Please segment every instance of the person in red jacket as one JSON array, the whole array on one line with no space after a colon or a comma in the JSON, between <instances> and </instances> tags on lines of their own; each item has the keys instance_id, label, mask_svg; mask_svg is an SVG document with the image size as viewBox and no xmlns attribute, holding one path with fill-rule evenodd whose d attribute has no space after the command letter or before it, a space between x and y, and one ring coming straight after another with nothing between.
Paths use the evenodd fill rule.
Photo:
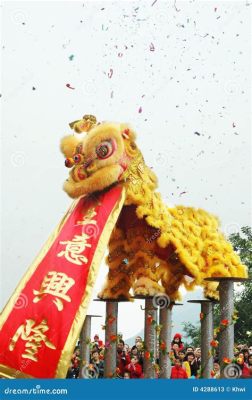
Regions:
<instances>
[{"instance_id":1,"label":"person in red jacket","mask_svg":"<svg viewBox=\"0 0 252 400\"><path fill-rule=\"evenodd\" d=\"M188 377L186 372L184 368L182 367L180 359L176 358L175 357L174 364L174 365L171 370L171 379L188 379Z\"/></svg>"},{"instance_id":2,"label":"person in red jacket","mask_svg":"<svg viewBox=\"0 0 252 400\"><path fill-rule=\"evenodd\" d=\"M124 350L124 341L121 339L120 338L117 344L117 364L118 376L121 378L123 378L126 366L130 363L130 357L128 353L127 355L125 351Z\"/></svg>"},{"instance_id":3,"label":"person in red jacket","mask_svg":"<svg viewBox=\"0 0 252 400\"><path fill-rule=\"evenodd\" d=\"M127 372L128 370L130 373L130 379L142 378L142 368L139 362L139 360L138 356L133 356L131 359L130 365L129 363L125 368Z\"/></svg>"},{"instance_id":4,"label":"person in red jacket","mask_svg":"<svg viewBox=\"0 0 252 400\"><path fill-rule=\"evenodd\" d=\"M250 371L248 366L246 362L245 364L244 357L243 353L239 353L239 355L236 361L240 369L241 377L242 378L249 378L250 376Z\"/></svg>"},{"instance_id":5,"label":"person in red jacket","mask_svg":"<svg viewBox=\"0 0 252 400\"><path fill-rule=\"evenodd\" d=\"M182 335L178 333L177 332L174 336L174 337L171 343L171 348L173 348L173 345L176 344L178 345L178 349L181 350L183 350L184 346L183 342L182 341Z\"/></svg>"}]
</instances>

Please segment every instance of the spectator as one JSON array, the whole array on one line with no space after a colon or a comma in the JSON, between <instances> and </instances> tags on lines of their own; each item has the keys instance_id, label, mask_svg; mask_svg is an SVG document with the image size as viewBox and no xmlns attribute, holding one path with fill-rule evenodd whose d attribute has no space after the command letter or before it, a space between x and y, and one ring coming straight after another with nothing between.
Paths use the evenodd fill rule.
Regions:
<instances>
[{"instance_id":1,"label":"spectator","mask_svg":"<svg viewBox=\"0 0 252 400\"><path fill-rule=\"evenodd\" d=\"M130 372L126 371L124 373L124 377L122 378L126 379L130 379Z\"/></svg>"},{"instance_id":2,"label":"spectator","mask_svg":"<svg viewBox=\"0 0 252 400\"><path fill-rule=\"evenodd\" d=\"M242 351L244 358L245 363L248 363L249 351L247 348L244 348Z\"/></svg>"},{"instance_id":3,"label":"spectator","mask_svg":"<svg viewBox=\"0 0 252 400\"><path fill-rule=\"evenodd\" d=\"M252 378L252 354L250 354L248 358L248 366L251 378Z\"/></svg>"},{"instance_id":4,"label":"spectator","mask_svg":"<svg viewBox=\"0 0 252 400\"><path fill-rule=\"evenodd\" d=\"M133 356L134 355L138 355L138 350L136 346L134 345L131 349L130 355Z\"/></svg>"},{"instance_id":5,"label":"spectator","mask_svg":"<svg viewBox=\"0 0 252 400\"><path fill-rule=\"evenodd\" d=\"M117 362L118 374L121 378L124 376L125 368L130 362L130 358L129 355L125 353L124 348L125 343L124 342L122 339L119 339L117 346Z\"/></svg>"},{"instance_id":6,"label":"spectator","mask_svg":"<svg viewBox=\"0 0 252 400\"><path fill-rule=\"evenodd\" d=\"M95 345L99 348L105 347L104 346L103 341L99 339L99 335L97 333L94 337L94 342L93 340L92 344Z\"/></svg>"},{"instance_id":7,"label":"spectator","mask_svg":"<svg viewBox=\"0 0 252 400\"><path fill-rule=\"evenodd\" d=\"M138 335L135 339L135 345L137 345L137 343L141 343L142 345L143 341L142 338L139 336Z\"/></svg>"},{"instance_id":8,"label":"spectator","mask_svg":"<svg viewBox=\"0 0 252 400\"><path fill-rule=\"evenodd\" d=\"M100 360L99 353L97 350L94 350L92 353L91 359L91 363L94 367L95 373L98 379L99 378L103 378L104 374L104 361L102 360Z\"/></svg>"},{"instance_id":9,"label":"spectator","mask_svg":"<svg viewBox=\"0 0 252 400\"><path fill-rule=\"evenodd\" d=\"M179 346L178 343L174 343L172 346L172 350L174 351L175 356L179 356L178 355L179 350L183 350L178 348L180 347Z\"/></svg>"},{"instance_id":10,"label":"spectator","mask_svg":"<svg viewBox=\"0 0 252 400\"><path fill-rule=\"evenodd\" d=\"M92 347L91 351L93 352L94 351L98 351L99 353L100 349L99 347L95 342L93 345L92 343Z\"/></svg>"},{"instance_id":11,"label":"spectator","mask_svg":"<svg viewBox=\"0 0 252 400\"><path fill-rule=\"evenodd\" d=\"M249 354L252 354L252 346L250 346L249 349Z\"/></svg>"},{"instance_id":12,"label":"spectator","mask_svg":"<svg viewBox=\"0 0 252 400\"><path fill-rule=\"evenodd\" d=\"M213 363L213 371L211 372L214 372L210 375L212 375L212 378L217 379L221 378L220 377L220 367L218 359L215 359Z\"/></svg>"},{"instance_id":13,"label":"spectator","mask_svg":"<svg viewBox=\"0 0 252 400\"><path fill-rule=\"evenodd\" d=\"M141 378L142 374L142 368L139 362L138 356L134 356L131 358L131 362L125 367L126 371L129 371L130 373L130 378L132 379Z\"/></svg>"},{"instance_id":14,"label":"spectator","mask_svg":"<svg viewBox=\"0 0 252 400\"><path fill-rule=\"evenodd\" d=\"M189 352L194 352L194 348L190 346L186 348L186 354Z\"/></svg>"},{"instance_id":15,"label":"spectator","mask_svg":"<svg viewBox=\"0 0 252 400\"><path fill-rule=\"evenodd\" d=\"M197 372L199 368L198 367L197 361L193 352L188 352L185 357L184 361L188 361L190 368L191 372L191 376L197 377Z\"/></svg>"},{"instance_id":16,"label":"spectator","mask_svg":"<svg viewBox=\"0 0 252 400\"><path fill-rule=\"evenodd\" d=\"M143 349L143 342L139 341L135 343L137 344L135 345L137 348L139 352Z\"/></svg>"},{"instance_id":17,"label":"spectator","mask_svg":"<svg viewBox=\"0 0 252 400\"><path fill-rule=\"evenodd\" d=\"M72 379L76 378L74 370L72 366L72 363L70 363L69 367L67 372L66 379Z\"/></svg>"},{"instance_id":18,"label":"spectator","mask_svg":"<svg viewBox=\"0 0 252 400\"><path fill-rule=\"evenodd\" d=\"M73 374L73 378L75 378L77 379L79 375L80 365L80 349L77 347L76 347L71 359Z\"/></svg>"},{"instance_id":19,"label":"spectator","mask_svg":"<svg viewBox=\"0 0 252 400\"><path fill-rule=\"evenodd\" d=\"M182 341L182 335L178 333L177 332L174 336L173 340L172 341L171 346L173 349L173 345L176 344L178 345L179 349L179 350L183 350L184 346L184 345Z\"/></svg>"},{"instance_id":20,"label":"spectator","mask_svg":"<svg viewBox=\"0 0 252 400\"><path fill-rule=\"evenodd\" d=\"M171 379L187 379L188 377L186 372L184 368L182 367L181 362L179 359L180 358L175 358L174 363L174 365L171 370Z\"/></svg>"},{"instance_id":21,"label":"spectator","mask_svg":"<svg viewBox=\"0 0 252 400\"><path fill-rule=\"evenodd\" d=\"M184 350L179 350L178 353L178 357L181 362L182 366L185 370L187 374L187 376L189 379L191 375L191 371L190 366L188 362L189 361L185 361L184 363L185 354Z\"/></svg>"},{"instance_id":22,"label":"spectator","mask_svg":"<svg viewBox=\"0 0 252 400\"><path fill-rule=\"evenodd\" d=\"M127 344L124 345L124 350L126 354L129 354L130 352L130 346Z\"/></svg>"},{"instance_id":23,"label":"spectator","mask_svg":"<svg viewBox=\"0 0 252 400\"><path fill-rule=\"evenodd\" d=\"M237 363L241 370L241 378L246 378L250 377L250 370L248 366L247 365L244 360L244 356L242 352L240 352L238 358L236 360L236 365Z\"/></svg>"},{"instance_id":24,"label":"spectator","mask_svg":"<svg viewBox=\"0 0 252 400\"><path fill-rule=\"evenodd\" d=\"M201 365L201 348L196 348L194 352L195 356L198 366L199 369Z\"/></svg>"},{"instance_id":25,"label":"spectator","mask_svg":"<svg viewBox=\"0 0 252 400\"><path fill-rule=\"evenodd\" d=\"M139 362L142 368L143 368L143 364L144 356L143 351L140 351L138 350L136 345L135 345L131 348L130 357L135 356L137 356L139 360Z\"/></svg>"}]
</instances>

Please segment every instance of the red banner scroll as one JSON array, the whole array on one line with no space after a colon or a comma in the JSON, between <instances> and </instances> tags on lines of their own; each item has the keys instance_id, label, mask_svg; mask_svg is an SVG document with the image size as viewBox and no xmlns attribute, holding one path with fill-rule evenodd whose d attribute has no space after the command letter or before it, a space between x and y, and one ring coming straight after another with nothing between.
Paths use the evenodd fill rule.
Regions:
<instances>
[{"instance_id":1,"label":"red banner scroll","mask_svg":"<svg viewBox=\"0 0 252 400\"><path fill-rule=\"evenodd\" d=\"M1 314L0 325L0 376L15 378L65 378L72 354L86 315L88 306L100 264L112 230L118 217L124 202L124 191L121 187L117 186L106 192L95 197L82 198L76 201L51 236L23 278Z\"/></svg>"}]
</instances>

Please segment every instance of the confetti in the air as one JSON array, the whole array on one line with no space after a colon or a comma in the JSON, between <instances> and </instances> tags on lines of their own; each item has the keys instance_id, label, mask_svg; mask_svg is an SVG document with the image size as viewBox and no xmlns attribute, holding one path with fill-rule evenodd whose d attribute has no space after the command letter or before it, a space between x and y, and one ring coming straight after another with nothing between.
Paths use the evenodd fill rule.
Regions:
<instances>
[{"instance_id":1,"label":"confetti in the air","mask_svg":"<svg viewBox=\"0 0 252 400\"><path fill-rule=\"evenodd\" d=\"M113 70L111 67L110 70L108 74L109 79L111 79L113 75Z\"/></svg>"},{"instance_id":2,"label":"confetti in the air","mask_svg":"<svg viewBox=\"0 0 252 400\"><path fill-rule=\"evenodd\" d=\"M73 54L69 56L69 60L72 61L74 59L74 55Z\"/></svg>"},{"instance_id":3,"label":"confetti in the air","mask_svg":"<svg viewBox=\"0 0 252 400\"><path fill-rule=\"evenodd\" d=\"M138 113L142 113L142 107L139 107L138 112Z\"/></svg>"},{"instance_id":4,"label":"confetti in the air","mask_svg":"<svg viewBox=\"0 0 252 400\"><path fill-rule=\"evenodd\" d=\"M70 85L72 84L68 83L67 82L66 87L68 87L70 89L74 90L75 88Z\"/></svg>"},{"instance_id":5,"label":"confetti in the air","mask_svg":"<svg viewBox=\"0 0 252 400\"><path fill-rule=\"evenodd\" d=\"M151 43L149 47L150 51L155 51L155 48L153 43Z\"/></svg>"}]
</instances>

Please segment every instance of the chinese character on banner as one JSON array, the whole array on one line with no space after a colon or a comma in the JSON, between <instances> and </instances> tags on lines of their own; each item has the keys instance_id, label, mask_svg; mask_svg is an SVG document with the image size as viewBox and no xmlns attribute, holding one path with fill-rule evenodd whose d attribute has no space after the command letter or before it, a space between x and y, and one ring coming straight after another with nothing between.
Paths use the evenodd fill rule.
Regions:
<instances>
[{"instance_id":1,"label":"chinese character on banner","mask_svg":"<svg viewBox=\"0 0 252 400\"><path fill-rule=\"evenodd\" d=\"M84 251L86 247L91 247L91 244L87 243L87 240L91 237L83 232L82 235L75 235L73 239L68 241L61 241L60 244L62 244L66 245L65 250L64 250L57 254L58 257L66 256L64 257L70 262L77 265L83 265L83 263L87 263L88 261L87 257L81 254L84 252Z\"/></svg>"},{"instance_id":2,"label":"chinese character on banner","mask_svg":"<svg viewBox=\"0 0 252 400\"><path fill-rule=\"evenodd\" d=\"M95 208L94 207L89 209L85 216L84 216L82 221L78 221L77 224L78 225L87 225L92 224L96 225L97 223L97 221L93 219L91 219L97 215L96 211L95 213Z\"/></svg>"},{"instance_id":3,"label":"chinese character on banner","mask_svg":"<svg viewBox=\"0 0 252 400\"><path fill-rule=\"evenodd\" d=\"M65 273L53 271L48 272L43 281L39 290L33 290L33 294L37 296L33 300L34 304L35 303L39 302L44 296L48 294L57 297L53 301L59 311L63 311L63 304L62 300L69 302L71 302L71 299L69 295L67 295L68 290L72 287L75 283L74 279L68 277Z\"/></svg>"},{"instance_id":4,"label":"chinese character on banner","mask_svg":"<svg viewBox=\"0 0 252 400\"><path fill-rule=\"evenodd\" d=\"M9 351L13 351L19 338L26 341L25 347L26 347L25 351L22 355L22 358L27 358L36 362L38 361L37 354L39 349L42 345L42 341L49 348L56 349L55 345L50 342L45 334L49 329L48 325L46 320L42 320L41 323L36 325L36 321L31 319L27 319L25 323L20 326L12 338L9 347Z\"/></svg>"}]
</instances>

